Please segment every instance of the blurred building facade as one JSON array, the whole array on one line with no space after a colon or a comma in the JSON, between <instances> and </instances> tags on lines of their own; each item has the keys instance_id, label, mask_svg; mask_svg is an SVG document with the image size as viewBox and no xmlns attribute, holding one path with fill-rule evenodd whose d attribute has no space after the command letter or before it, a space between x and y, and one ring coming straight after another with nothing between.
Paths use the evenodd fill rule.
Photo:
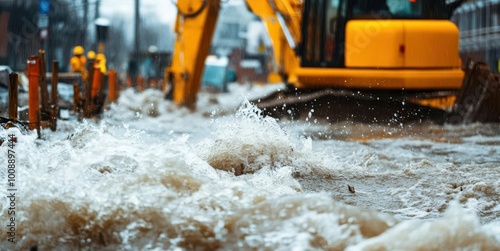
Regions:
<instances>
[{"instance_id":1,"label":"blurred building facade","mask_svg":"<svg viewBox=\"0 0 500 251\"><path fill-rule=\"evenodd\" d=\"M247 31L247 25L253 18L253 14L246 10L244 5L224 5L220 12L212 41L212 53L229 55L232 49L241 49L245 46L244 35Z\"/></svg>"},{"instance_id":2,"label":"blurred building facade","mask_svg":"<svg viewBox=\"0 0 500 251\"><path fill-rule=\"evenodd\" d=\"M211 53L220 56L227 56L229 59L229 68L235 72L238 82L263 82L267 79L268 67L269 62L272 62L272 45L268 34L264 25L257 16L250 12L244 4L226 4L221 8L214 34L211 47Z\"/></svg>"},{"instance_id":3,"label":"blurred building facade","mask_svg":"<svg viewBox=\"0 0 500 251\"><path fill-rule=\"evenodd\" d=\"M460 51L462 59L465 62L470 59L483 61L487 63L493 72L498 72L499 68L500 52L500 0L477 0L473 1L468 1L460 6L455 12L451 19L459 27L460 33Z\"/></svg>"},{"instance_id":4,"label":"blurred building facade","mask_svg":"<svg viewBox=\"0 0 500 251\"><path fill-rule=\"evenodd\" d=\"M46 53L46 62L52 62L52 60L58 60L61 69L67 69L73 46L83 44L83 30L81 13L76 12L78 6L73 1L65 0L50 0L50 9L45 14L46 18L45 22L41 22L41 18L44 14L40 11L39 1L25 0L6 0L0 2L0 65L9 65L14 71L24 71L26 68L26 62L29 56L38 54L38 49L44 49ZM51 64L47 63L48 70L51 70Z\"/></svg>"}]
</instances>

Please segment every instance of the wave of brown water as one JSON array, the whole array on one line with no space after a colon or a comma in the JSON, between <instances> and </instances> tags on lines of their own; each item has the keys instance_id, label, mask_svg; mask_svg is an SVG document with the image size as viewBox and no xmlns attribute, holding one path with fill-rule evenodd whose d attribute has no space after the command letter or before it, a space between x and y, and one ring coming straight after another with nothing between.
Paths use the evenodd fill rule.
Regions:
<instances>
[{"instance_id":1,"label":"wave of brown water","mask_svg":"<svg viewBox=\"0 0 500 251\"><path fill-rule=\"evenodd\" d=\"M194 114L164 112L170 108L159 101L154 105L154 116L147 111L115 107L115 114L99 125L62 123L60 135L49 135L46 141L36 141L36 135L21 135L13 129L0 132L0 137L13 132L19 137L16 147L18 203L16 210L16 244L9 243L6 236L0 240L0 250L26 250L35 245L41 250L368 250L500 250L498 157L493 154L498 150L498 134L474 133L485 129L482 124L448 129L444 134L457 135L453 130L468 132L458 136L458 141L443 141L402 133L397 138L367 139L362 142L336 138L335 132L325 139L307 137L318 133L327 134L329 130L340 133L336 125L303 128L299 125L281 125L272 120L257 116L253 107L247 105L236 115L218 119L213 123L206 123L213 118ZM4 194L0 216L6 224L8 202ZM6 158L0 158L0 177L6 177ZM225 170L241 170L239 177ZM355 186L355 193L349 193L347 185ZM0 153L5 157L7 149L3 144ZM7 188L4 182L1 190L6 194ZM397 129L380 127L382 131ZM368 127L358 127L362 130L371 131ZM177 133L181 129L188 134ZM295 137L297 133L306 137Z\"/></svg>"}]
</instances>

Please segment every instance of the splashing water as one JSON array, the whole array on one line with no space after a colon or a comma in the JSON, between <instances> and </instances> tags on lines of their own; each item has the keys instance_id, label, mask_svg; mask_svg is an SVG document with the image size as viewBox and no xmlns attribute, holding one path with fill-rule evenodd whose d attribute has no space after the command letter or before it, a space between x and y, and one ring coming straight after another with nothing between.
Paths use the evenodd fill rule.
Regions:
<instances>
[{"instance_id":1,"label":"splashing water","mask_svg":"<svg viewBox=\"0 0 500 251\"><path fill-rule=\"evenodd\" d=\"M500 226L497 221L482 225L475 211L461 209L464 204L450 206L441 218L433 219L407 219L358 206L346 205L345 201L332 198L331 193L306 191L299 179L321 176L327 173L332 177L344 175L352 169L367 173L368 161L388 162L390 158L372 158L373 152L367 151L360 157L372 159L356 162L345 153L350 162L343 162L315 148L316 141L308 138L295 137L273 118L263 117L258 109L246 101L233 116L219 117L211 124L206 122L213 118L182 111L171 113L171 104L163 101L160 95L127 93L106 115L106 121L100 124L86 123L65 126L65 131L53 135L42 141L36 140L36 134L23 135L16 129L0 130L0 138L13 132L19 140L15 146L17 167L16 244L9 242L5 236L0 241L0 250L26 250L35 245L41 250L310 250L434 250L450 249L471 250L500 250ZM475 182L466 192L496 198L498 191L494 183ZM8 215L7 184L2 182L3 200L0 214L3 226L7 224ZM0 147L0 172L3 178L7 173L7 148L5 144ZM144 105L156 104L153 112L132 106L133 100L146 100L143 95L151 96ZM429 165L424 162L410 171L416 175L423 173L422 166ZM363 189L357 189L352 198L363 199ZM144 115L142 119L135 117L136 111ZM495 212L497 205L493 204L488 210ZM402 194L404 190L397 190L394 195ZM348 143L340 145L345 149L349 147ZM341 154L340 148L330 148Z\"/></svg>"},{"instance_id":2,"label":"splashing water","mask_svg":"<svg viewBox=\"0 0 500 251\"><path fill-rule=\"evenodd\" d=\"M247 101L245 101L232 120L220 122L217 130L215 140L210 140L199 145L198 149L202 149L199 154L212 166L217 169L230 171L238 175L254 172L263 168L277 169L280 168L292 168L294 172L306 172L315 163L307 163L306 156L312 154L312 149L306 147L309 139L304 140L304 147L300 148L294 145L284 130L280 128L276 120L271 117L263 117L262 112Z\"/></svg>"}]
</instances>

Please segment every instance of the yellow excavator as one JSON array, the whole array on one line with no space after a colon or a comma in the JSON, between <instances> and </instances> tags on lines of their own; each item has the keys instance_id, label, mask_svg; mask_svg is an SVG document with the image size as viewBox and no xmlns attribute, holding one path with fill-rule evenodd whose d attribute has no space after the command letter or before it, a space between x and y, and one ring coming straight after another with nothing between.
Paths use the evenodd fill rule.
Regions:
<instances>
[{"instance_id":1,"label":"yellow excavator","mask_svg":"<svg viewBox=\"0 0 500 251\"><path fill-rule=\"evenodd\" d=\"M459 30L449 19L453 11L462 1L449 2L444 0L246 0L247 7L265 23L272 42L275 66L269 75L269 82L284 81L288 88L261 99L257 105L271 115L296 117L316 115L332 120L350 119L372 122L394 122L406 120L420 120L433 117L438 120L450 117L468 117L468 121L482 120L472 118L481 106L490 106L478 92L487 92L488 102L498 103L490 100L499 95L494 90L498 80L479 73L481 67L476 64L466 64L467 69L465 79L459 52ZM197 94L199 90L205 59L208 54L218 14L221 7L221 0L178 0L176 4L178 11L175 29L177 35L171 65L166 70L165 81L171 84L173 102L195 110ZM482 121L499 121L500 113L493 108ZM472 88L477 94L470 109L471 100L463 90ZM464 84L480 87L463 88ZM461 107L456 108L459 101L463 103Z\"/></svg>"}]
</instances>

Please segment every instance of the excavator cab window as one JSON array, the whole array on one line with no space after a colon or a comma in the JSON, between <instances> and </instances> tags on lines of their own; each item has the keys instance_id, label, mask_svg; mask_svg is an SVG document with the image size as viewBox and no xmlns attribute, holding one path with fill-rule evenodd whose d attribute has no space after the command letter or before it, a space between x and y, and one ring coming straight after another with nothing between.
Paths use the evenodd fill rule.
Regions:
<instances>
[{"instance_id":1,"label":"excavator cab window","mask_svg":"<svg viewBox=\"0 0 500 251\"><path fill-rule=\"evenodd\" d=\"M350 19L448 19L448 7L445 0L352 0L347 2L350 15Z\"/></svg>"},{"instance_id":2,"label":"excavator cab window","mask_svg":"<svg viewBox=\"0 0 500 251\"><path fill-rule=\"evenodd\" d=\"M336 62L335 61L336 57L335 53L337 50L337 28L339 24L339 14L340 0L312 0L304 2L304 11L302 31L302 66L309 67L316 66L327 67L335 66Z\"/></svg>"},{"instance_id":3,"label":"excavator cab window","mask_svg":"<svg viewBox=\"0 0 500 251\"><path fill-rule=\"evenodd\" d=\"M385 17L385 18L390 17L390 11L388 6L386 0L353 0L352 3L352 19L372 19L376 18Z\"/></svg>"}]
</instances>

